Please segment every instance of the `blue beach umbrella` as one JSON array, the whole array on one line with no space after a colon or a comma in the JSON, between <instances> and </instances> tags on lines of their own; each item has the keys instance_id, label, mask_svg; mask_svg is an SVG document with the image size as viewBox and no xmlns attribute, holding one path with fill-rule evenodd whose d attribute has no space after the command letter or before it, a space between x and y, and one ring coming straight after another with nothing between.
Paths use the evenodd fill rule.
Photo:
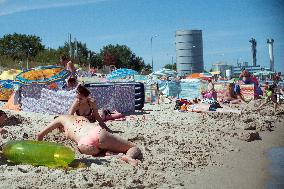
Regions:
<instances>
[{"instance_id":1,"label":"blue beach umbrella","mask_svg":"<svg viewBox=\"0 0 284 189\"><path fill-rule=\"evenodd\" d=\"M122 68L115 70L110 74L107 76L107 80L108 78L109 80L122 78L132 75L134 75L138 74L138 72L134 70L130 69Z\"/></svg>"},{"instance_id":2,"label":"blue beach umbrella","mask_svg":"<svg viewBox=\"0 0 284 189\"><path fill-rule=\"evenodd\" d=\"M71 73L67 70L63 68L56 66L41 66L26 70L20 73L16 76L16 82L17 82L22 85L41 84L50 84L56 82L62 81L71 75Z\"/></svg>"}]
</instances>

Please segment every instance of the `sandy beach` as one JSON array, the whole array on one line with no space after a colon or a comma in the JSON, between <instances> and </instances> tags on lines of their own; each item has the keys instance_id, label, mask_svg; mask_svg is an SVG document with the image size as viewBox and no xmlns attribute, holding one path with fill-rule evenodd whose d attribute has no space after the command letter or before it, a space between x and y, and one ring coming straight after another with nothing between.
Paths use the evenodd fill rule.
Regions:
<instances>
[{"instance_id":1,"label":"sandy beach","mask_svg":"<svg viewBox=\"0 0 284 189\"><path fill-rule=\"evenodd\" d=\"M265 188L265 182L270 178L266 170L269 163L265 154L270 147L284 146L284 129L283 120L284 116L283 105L278 108L278 115L272 116L272 105L267 106L259 112L251 112L261 101L252 101L248 104L243 104L237 108L242 110L242 114L224 113L200 113L188 112L184 113L174 110L174 103L155 105L145 104L144 111L138 111L133 115L127 116L127 121L117 121L107 122L108 126L115 131L121 131L120 135L135 143L141 148L144 157L137 167L127 164L115 156L95 157L83 155L76 151L76 160L70 169L53 169L42 166L37 167L29 165L15 165L6 161L2 154L0 154L0 188L132 188L228 188ZM38 114L29 112L16 112L5 110L11 117L8 125L2 126L9 131L0 137L0 146L11 140L35 139L35 134L48 124L55 116ZM54 131L44 139L67 145L75 149L76 144L66 139L58 131Z\"/></svg>"}]
</instances>

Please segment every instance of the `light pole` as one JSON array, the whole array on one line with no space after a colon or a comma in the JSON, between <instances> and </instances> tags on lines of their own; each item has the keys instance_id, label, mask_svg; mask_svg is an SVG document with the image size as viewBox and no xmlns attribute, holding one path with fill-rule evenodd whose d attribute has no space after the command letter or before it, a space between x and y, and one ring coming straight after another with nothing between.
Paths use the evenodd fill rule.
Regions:
<instances>
[{"instance_id":1,"label":"light pole","mask_svg":"<svg viewBox=\"0 0 284 189\"><path fill-rule=\"evenodd\" d=\"M151 36L150 40L151 48L151 62L152 68L152 72L154 72L154 68L153 65L154 67L153 58L153 53L152 48L153 38L158 37L158 35L153 35L155 36Z\"/></svg>"}]
</instances>

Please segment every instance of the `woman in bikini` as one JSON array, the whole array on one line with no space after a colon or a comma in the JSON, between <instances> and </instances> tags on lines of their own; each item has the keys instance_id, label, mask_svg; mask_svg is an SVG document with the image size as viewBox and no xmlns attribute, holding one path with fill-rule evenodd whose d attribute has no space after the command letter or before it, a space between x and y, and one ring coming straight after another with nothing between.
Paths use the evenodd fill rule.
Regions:
<instances>
[{"instance_id":1,"label":"woman in bikini","mask_svg":"<svg viewBox=\"0 0 284 189\"><path fill-rule=\"evenodd\" d=\"M37 139L41 141L48 133L55 129L60 129L58 130L64 131L66 137L74 141L78 144L78 148L81 153L89 155L97 155L101 150L105 150L116 153L126 153L120 157L122 160L132 165L137 166L138 162L137 158L142 157L141 151L134 143L130 142L110 133L100 126L95 123L91 123L88 119L82 116L65 115L61 115L54 120L50 125L37 134Z\"/></svg>"},{"instance_id":2,"label":"woman in bikini","mask_svg":"<svg viewBox=\"0 0 284 189\"><path fill-rule=\"evenodd\" d=\"M112 112L106 110L102 111L102 115L100 117L100 115L97 108L96 101L90 98L90 91L85 87L81 85L80 84L77 88L77 94L76 99L72 105L69 111L69 114L72 115L83 116L87 118L90 122L93 122L98 121L100 125L104 125L105 127L104 121L117 119L125 117L120 113L119 112L111 113Z\"/></svg>"}]
</instances>

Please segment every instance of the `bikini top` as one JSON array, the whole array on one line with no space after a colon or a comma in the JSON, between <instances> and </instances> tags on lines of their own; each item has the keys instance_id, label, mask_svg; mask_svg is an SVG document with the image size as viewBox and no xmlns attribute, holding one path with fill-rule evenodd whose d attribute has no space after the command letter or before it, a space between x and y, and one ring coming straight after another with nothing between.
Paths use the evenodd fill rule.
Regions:
<instances>
[{"instance_id":1,"label":"bikini top","mask_svg":"<svg viewBox=\"0 0 284 189\"><path fill-rule=\"evenodd\" d=\"M84 114L81 115L79 111L80 106L80 102L79 101L79 106L77 110L76 109L76 114L79 116L85 116L83 117L90 116L91 116L93 112L93 108L91 108L90 102L88 99L88 105L90 108L89 113L84 115Z\"/></svg>"}]
</instances>

